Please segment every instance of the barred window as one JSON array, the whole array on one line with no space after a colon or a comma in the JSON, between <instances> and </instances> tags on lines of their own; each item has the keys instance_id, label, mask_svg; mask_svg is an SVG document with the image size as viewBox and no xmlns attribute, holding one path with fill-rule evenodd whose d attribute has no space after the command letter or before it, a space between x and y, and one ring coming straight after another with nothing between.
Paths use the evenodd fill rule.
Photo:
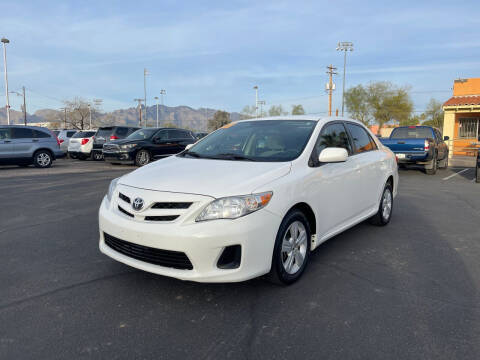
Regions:
<instances>
[{"instance_id":1,"label":"barred window","mask_svg":"<svg viewBox=\"0 0 480 360\"><path fill-rule=\"evenodd\" d=\"M477 118L460 118L459 121L459 137L462 138L473 138L477 139L479 135L478 133L479 129L479 119Z\"/></svg>"}]
</instances>

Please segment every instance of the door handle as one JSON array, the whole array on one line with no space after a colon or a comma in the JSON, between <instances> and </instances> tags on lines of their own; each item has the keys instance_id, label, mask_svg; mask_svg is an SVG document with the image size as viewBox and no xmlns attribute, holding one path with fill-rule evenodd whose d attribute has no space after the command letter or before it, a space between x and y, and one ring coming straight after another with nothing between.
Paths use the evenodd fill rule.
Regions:
<instances>
[{"instance_id":1,"label":"door handle","mask_svg":"<svg viewBox=\"0 0 480 360\"><path fill-rule=\"evenodd\" d=\"M11 143L11 141L9 140L5 140L4 143Z\"/></svg>"},{"instance_id":2,"label":"door handle","mask_svg":"<svg viewBox=\"0 0 480 360\"><path fill-rule=\"evenodd\" d=\"M38 142L40 140L36 139L33 139L32 142Z\"/></svg>"}]
</instances>

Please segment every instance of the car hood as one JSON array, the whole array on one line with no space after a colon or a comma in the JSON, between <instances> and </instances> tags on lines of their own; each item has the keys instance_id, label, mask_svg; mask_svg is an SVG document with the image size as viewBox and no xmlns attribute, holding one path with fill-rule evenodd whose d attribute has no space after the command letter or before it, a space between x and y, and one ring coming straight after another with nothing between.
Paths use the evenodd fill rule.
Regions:
<instances>
[{"instance_id":1,"label":"car hood","mask_svg":"<svg viewBox=\"0 0 480 360\"><path fill-rule=\"evenodd\" d=\"M259 187L290 173L291 162L261 162L197 159L172 156L138 169L122 177L118 183L128 186L151 190L205 195L218 198L227 196L249 194Z\"/></svg>"}]
</instances>

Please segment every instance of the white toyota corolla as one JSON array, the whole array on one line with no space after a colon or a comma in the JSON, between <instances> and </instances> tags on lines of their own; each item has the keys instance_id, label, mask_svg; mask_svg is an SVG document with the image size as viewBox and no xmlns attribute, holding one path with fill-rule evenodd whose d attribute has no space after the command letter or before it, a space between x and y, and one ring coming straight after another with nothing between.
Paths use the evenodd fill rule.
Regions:
<instances>
[{"instance_id":1,"label":"white toyota corolla","mask_svg":"<svg viewBox=\"0 0 480 360\"><path fill-rule=\"evenodd\" d=\"M327 239L367 219L377 225L386 225L390 220L398 184L398 176L395 155L379 141L367 128L357 121L340 118L317 118L310 115L237 121L217 130L178 155L150 164L112 181L99 210L100 250L111 258L145 271L186 280L205 282L225 282L242 281L268 273L274 281L286 284L292 283L300 277L308 262L310 252Z\"/></svg>"}]
</instances>

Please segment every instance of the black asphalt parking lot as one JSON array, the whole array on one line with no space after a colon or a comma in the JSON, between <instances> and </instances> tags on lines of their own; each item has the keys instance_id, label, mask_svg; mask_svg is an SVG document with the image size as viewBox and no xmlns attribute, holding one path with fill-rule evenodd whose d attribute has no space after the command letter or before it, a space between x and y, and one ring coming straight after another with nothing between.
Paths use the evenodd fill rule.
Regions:
<instances>
[{"instance_id":1,"label":"black asphalt parking lot","mask_svg":"<svg viewBox=\"0 0 480 360\"><path fill-rule=\"evenodd\" d=\"M315 251L306 272L300 281L289 287L279 287L260 279L235 284L202 284L180 281L143 272L114 261L99 252L97 210L110 180L134 169L129 166L113 166L102 162L58 160L51 169L0 167L0 359L270 359L480 359L480 185L472 181L474 170L454 169L442 170L432 177L414 169L401 170L399 191L391 223L382 229L363 223L328 241Z\"/></svg>"}]
</instances>

